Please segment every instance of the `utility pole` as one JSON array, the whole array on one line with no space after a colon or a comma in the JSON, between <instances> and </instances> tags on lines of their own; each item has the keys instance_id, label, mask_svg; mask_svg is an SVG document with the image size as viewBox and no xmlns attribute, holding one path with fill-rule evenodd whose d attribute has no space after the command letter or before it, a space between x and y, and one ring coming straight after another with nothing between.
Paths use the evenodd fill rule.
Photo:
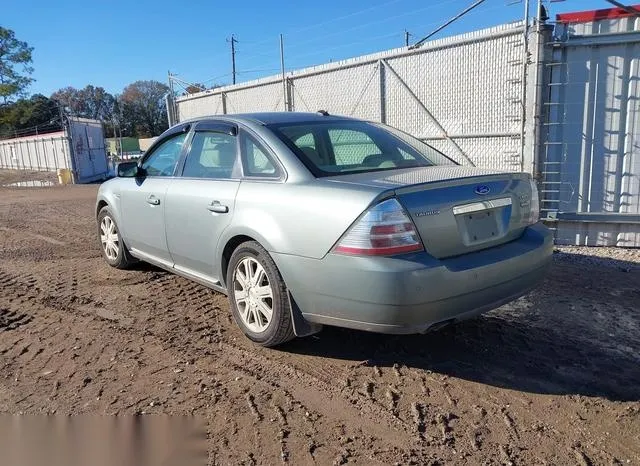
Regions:
<instances>
[{"instance_id":1,"label":"utility pole","mask_svg":"<svg viewBox=\"0 0 640 466\"><path fill-rule=\"evenodd\" d=\"M168 83L170 91L172 96L174 95L173 78L173 76L170 70L168 72Z\"/></svg>"},{"instance_id":2,"label":"utility pole","mask_svg":"<svg viewBox=\"0 0 640 466\"><path fill-rule=\"evenodd\" d=\"M405 29L404 33L405 35L405 46L408 47L409 45L409 41L411 34Z\"/></svg>"},{"instance_id":3,"label":"utility pole","mask_svg":"<svg viewBox=\"0 0 640 466\"><path fill-rule=\"evenodd\" d=\"M282 78L283 90L283 94L284 110L287 111L289 110L288 106L287 97L287 86L285 73L284 54L283 34L280 34L280 50L281 68Z\"/></svg>"},{"instance_id":4,"label":"utility pole","mask_svg":"<svg viewBox=\"0 0 640 466\"><path fill-rule=\"evenodd\" d=\"M237 41L235 38L234 34L232 34L230 39L226 40L231 43L231 47L232 69L232 83L236 85L236 73L235 52L235 44Z\"/></svg>"}]
</instances>

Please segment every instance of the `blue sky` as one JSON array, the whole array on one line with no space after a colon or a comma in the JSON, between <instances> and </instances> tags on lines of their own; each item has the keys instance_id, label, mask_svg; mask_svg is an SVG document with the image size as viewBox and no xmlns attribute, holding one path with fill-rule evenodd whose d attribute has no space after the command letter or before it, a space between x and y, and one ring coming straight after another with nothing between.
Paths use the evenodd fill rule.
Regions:
<instances>
[{"instance_id":1,"label":"blue sky","mask_svg":"<svg viewBox=\"0 0 640 466\"><path fill-rule=\"evenodd\" d=\"M415 41L470 4L473 0L370 0L270 1L246 0L231 2L218 0L179 2L156 0L103 1L79 0L50 1L4 0L0 25L14 30L18 38L34 47L35 82L29 92L48 95L64 86L83 87L88 84L105 87L109 92L118 93L129 83L141 79L154 79L166 82L168 69L188 82L231 83L230 50L226 39L235 33L237 40L237 66L239 82L277 73L280 67L278 34L284 33L286 68L294 69L401 46L404 42L404 29L408 30ZM515 20L523 17L523 0L488 0L483 4L437 36L441 37ZM552 13L603 8L610 6L605 0L568 0L561 2L545 2Z\"/></svg>"}]
</instances>

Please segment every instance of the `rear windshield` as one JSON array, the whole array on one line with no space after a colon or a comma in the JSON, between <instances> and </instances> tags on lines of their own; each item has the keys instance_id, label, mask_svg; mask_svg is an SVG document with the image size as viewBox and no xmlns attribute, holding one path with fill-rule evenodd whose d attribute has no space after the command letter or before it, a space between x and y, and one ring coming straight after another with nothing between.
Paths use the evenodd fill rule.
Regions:
<instances>
[{"instance_id":1,"label":"rear windshield","mask_svg":"<svg viewBox=\"0 0 640 466\"><path fill-rule=\"evenodd\" d=\"M395 129L369 122L345 120L336 120L324 122L311 122L290 124L270 125L269 128L294 151L315 176L331 176L350 173L389 170L404 168L424 167L436 165L456 165L454 162L432 147Z\"/></svg>"}]
</instances>

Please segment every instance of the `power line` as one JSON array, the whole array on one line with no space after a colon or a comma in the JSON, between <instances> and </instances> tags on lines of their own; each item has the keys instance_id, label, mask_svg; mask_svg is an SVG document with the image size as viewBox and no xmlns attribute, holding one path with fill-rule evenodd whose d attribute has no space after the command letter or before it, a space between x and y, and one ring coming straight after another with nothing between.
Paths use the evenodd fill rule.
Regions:
<instances>
[{"instance_id":1,"label":"power line","mask_svg":"<svg viewBox=\"0 0 640 466\"><path fill-rule=\"evenodd\" d=\"M203 81L199 84L190 82L179 78L174 74L171 75L171 82L179 85L182 89L186 91L188 87L196 87L203 91L208 90L206 84L228 76L232 76L232 73L226 73L224 74L218 75L205 81ZM278 71L280 68L258 68L256 69L240 70L236 70L236 75L248 74L262 72L267 72ZM219 85L214 87L220 87Z\"/></svg>"},{"instance_id":2,"label":"power line","mask_svg":"<svg viewBox=\"0 0 640 466\"><path fill-rule=\"evenodd\" d=\"M365 23L349 28L340 30L330 34L326 34L322 36L303 41L297 41L294 45L288 48L295 48L307 44L315 42L318 40L324 39L368 27L369 26L383 24L389 21L407 16L411 16L424 11L432 10L436 7L448 4L456 3L463 0L446 0L435 4L429 5L429 6L405 12L401 14L386 17L382 19Z\"/></svg>"},{"instance_id":3,"label":"power line","mask_svg":"<svg viewBox=\"0 0 640 466\"><path fill-rule=\"evenodd\" d=\"M288 55L287 56L295 59L300 58L321 54L327 51L334 50L351 46L357 44L365 43L378 39L394 37L401 37L401 32L396 32L377 36L369 37L365 39L344 43L331 47L324 47L309 53ZM262 62L259 66L265 65L269 62Z\"/></svg>"},{"instance_id":4,"label":"power line","mask_svg":"<svg viewBox=\"0 0 640 466\"><path fill-rule=\"evenodd\" d=\"M215 81L216 80L224 77L231 76L232 73L224 73L226 74L219 75L209 79L205 81L203 81L203 85L204 84Z\"/></svg>"},{"instance_id":5,"label":"power line","mask_svg":"<svg viewBox=\"0 0 640 466\"><path fill-rule=\"evenodd\" d=\"M433 9L435 7L458 2L463 0L446 0L426 7L417 9L397 15L371 22L358 25L354 27L343 29L335 33L296 43L287 49L291 49L320 40L363 28L371 25L375 25L387 22L387 21L410 15L424 11ZM401 0L392 0L390 1L359 10L339 17L317 23L290 31L290 34L293 34L349 18L370 11L403 1ZM233 34L231 38L226 41L231 42L232 54L232 69L233 83L236 83L235 62L235 45L238 41ZM264 53L254 53L242 58L246 61L257 56L269 56ZM252 43L255 45L272 41L270 39ZM214 80L214 78L204 82L208 82ZM274 53L274 61L277 55ZM251 44L245 42L242 43Z\"/></svg>"},{"instance_id":6,"label":"power line","mask_svg":"<svg viewBox=\"0 0 640 466\"><path fill-rule=\"evenodd\" d=\"M394 37L401 37L402 33L398 32L377 36L370 37L366 39L344 43L331 47L324 47L320 50L316 50L312 52L303 54L292 55L290 59L297 59L322 54L328 51L335 50L348 47L359 44L369 42L373 40Z\"/></svg>"},{"instance_id":7,"label":"power line","mask_svg":"<svg viewBox=\"0 0 640 466\"><path fill-rule=\"evenodd\" d=\"M320 36L300 42L300 41L288 47L290 49L338 35L366 27L383 23L395 19L415 14L423 11L430 10L436 7L444 5L457 3L464 0L445 0L425 7L413 10L378 20L362 24L327 35ZM330 51L372 41L372 40L400 36L401 32L393 33L375 36L364 39L341 44L332 47L317 49L309 53L287 55L288 62L291 63L301 58L317 55ZM232 73L228 73L214 77L202 82L207 83L223 77L229 76L230 74L234 77L233 82L236 82L235 75L254 72L267 71L277 71L277 68L266 67L262 70L262 65L266 65L275 64L277 57L275 46L272 54L258 53L254 53L242 58L247 61L257 56L267 57L272 56L274 60L266 62L257 65L257 69L238 71L232 70ZM381 7L402 0L393 0L395 1L385 3L327 21L320 23L316 25L324 24L360 14L362 12ZM489 11L500 8L504 8L504 5L498 5L487 8L479 8L478 11ZM414 35L405 29L404 34L405 46L408 38ZM233 44L233 51L238 52L240 51L234 46L238 42L232 34ZM422 27L437 24L441 21L435 21L428 23L419 25ZM311 25L295 31L312 29L315 25ZM272 40L268 39L254 44L263 43ZM288 66L288 72L295 67ZM474 7L485 1L480 0ZM246 42L242 41L243 44L253 44L250 42ZM295 69L302 68L296 65ZM304 67L314 65L305 65Z\"/></svg>"},{"instance_id":8,"label":"power line","mask_svg":"<svg viewBox=\"0 0 640 466\"><path fill-rule=\"evenodd\" d=\"M296 29L285 32L284 35L288 35L295 34L336 22L356 16L360 15L360 14L393 4L398 3L404 0L392 0L387 2L376 5L355 11L351 13L341 16L316 23ZM244 42L248 44L257 45L272 41L269 38L264 40L255 42Z\"/></svg>"},{"instance_id":9,"label":"power line","mask_svg":"<svg viewBox=\"0 0 640 466\"><path fill-rule=\"evenodd\" d=\"M413 15L424 11L433 10L433 8L449 4L457 3L464 0L445 0L440 2L424 7L408 11L397 15L385 17L381 19L365 23L362 23L352 27L340 29L341 30L328 34L324 34L307 40L297 41L292 45L288 46L288 50L294 49L315 42L365 28L369 26L383 24L389 21L400 18ZM243 58L247 60L263 54L265 50L264 49L258 52ZM289 35L312 28L313 27L306 27L290 32ZM317 23L319 25L331 22L330 21L323 23ZM384 6L388 4L382 4L378 6ZM270 41L269 39L262 42ZM361 11L367 11L367 9Z\"/></svg>"},{"instance_id":10,"label":"power line","mask_svg":"<svg viewBox=\"0 0 640 466\"><path fill-rule=\"evenodd\" d=\"M175 83L179 84L185 90L187 90L187 87L193 87L200 88L198 89L204 90L206 89L203 85L186 81L179 78L175 75L171 75L171 80ZM185 85L187 86L186 88Z\"/></svg>"},{"instance_id":11,"label":"power line","mask_svg":"<svg viewBox=\"0 0 640 466\"><path fill-rule=\"evenodd\" d=\"M394 0L370 7L339 17L325 21L319 23L298 29L291 33L296 33L305 31L336 22L356 16L360 14L380 8L386 6L397 3L403 0Z\"/></svg>"},{"instance_id":12,"label":"power line","mask_svg":"<svg viewBox=\"0 0 640 466\"><path fill-rule=\"evenodd\" d=\"M297 61L301 58L305 58L323 54L329 51L350 47L358 44L367 43L373 40L394 37L401 37L405 33L399 32L392 33L368 37L364 39L352 41L334 46L328 47L317 48L311 52L299 54L287 54L289 63ZM386 19L377 21L354 27L353 29L358 29L373 24L378 24L387 20L414 14L414 13L441 5L453 3L463 0L446 0L426 8L422 8L391 17ZM288 72L295 69L304 68L310 66L314 66L314 64L308 64L300 66L288 66ZM439 20L421 24L421 27L439 24L442 21ZM314 39L305 42L312 42L316 40L330 37L326 35L321 38ZM503 8L502 5L497 7L484 9L483 11L487 11L496 8ZM290 49L300 45L302 43L298 42L293 46L287 48ZM259 66L264 65L271 62L262 62ZM252 55L244 59L248 59L256 55Z\"/></svg>"},{"instance_id":13,"label":"power line","mask_svg":"<svg viewBox=\"0 0 640 466\"><path fill-rule=\"evenodd\" d=\"M301 54L293 55L292 58L294 59L307 57L316 55L321 54L327 51L334 50L347 47L358 44L369 42L373 40L391 37L397 37L402 33L390 33L392 34L378 35L380 36L367 37L366 39L354 41L351 41L347 43L343 43L336 46L330 47L323 47L322 49L318 49L310 53ZM422 26L428 26L438 24L440 23L440 20L429 22L421 25ZM440 4L453 3L451 1L445 1ZM488 8L482 11L489 11L493 8ZM495 8L502 8L502 6L494 7ZM412 12L406 14L414 14ZM397 16L405 16L405 14ZM431 7L439 5L439 4L435 5ZM461 1L459 0L453 0L456 1Z\"/></svg>"},{"instance_id":14,"label":"power line","mask_svg":"<svg viewBox=\"0 0 640 466\"><path fill-rule=\"evenodd\" d=\"M486 0L476 0L473 4L469 6L461 12L456 15L437 28L426 36L424 37L410 48L418 48L431 37L439 32L455 21L469 12L484 2Z\"/></svg>"},{"instance_id":15,"label":"power line","mask_svg":"<svg viewBox=\"0 0 640 466\"><path fill-rule=\"evenodd\" d=\"M258 72L273 71L277 71L280 69L276 68L261 68L263 69L258 69L244 70L238 71L237 74L246 74Z\"/></svg>"}]
</instances>

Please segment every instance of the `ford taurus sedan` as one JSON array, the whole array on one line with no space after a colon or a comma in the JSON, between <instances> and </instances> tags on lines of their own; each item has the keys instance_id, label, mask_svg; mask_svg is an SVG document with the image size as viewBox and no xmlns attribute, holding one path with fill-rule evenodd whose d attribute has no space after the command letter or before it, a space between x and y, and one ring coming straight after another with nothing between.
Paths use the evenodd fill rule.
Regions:
<instances>
[{"instance_id":1,"label":"ford taurus sedan","mask_svg":"<svg viewBox=\"0 0 640 466\"><path fill-rule=\"evenodd\" d=\"M113 267L126 268L139 259L188 278L227 295L235 321L248 338L267 347L319 331L325 325L396 334L420 333L491 310L526 293L543 279L552 255L552 237L539 220L538 193L529 175L460 166L430 146L386 125L320 113L268 113L216 116L180 123L162 134L140 161L119 164L117 177L101 185L97 198L96 212L99 238L105 260Z\"/></svg>"}]
</instances>

